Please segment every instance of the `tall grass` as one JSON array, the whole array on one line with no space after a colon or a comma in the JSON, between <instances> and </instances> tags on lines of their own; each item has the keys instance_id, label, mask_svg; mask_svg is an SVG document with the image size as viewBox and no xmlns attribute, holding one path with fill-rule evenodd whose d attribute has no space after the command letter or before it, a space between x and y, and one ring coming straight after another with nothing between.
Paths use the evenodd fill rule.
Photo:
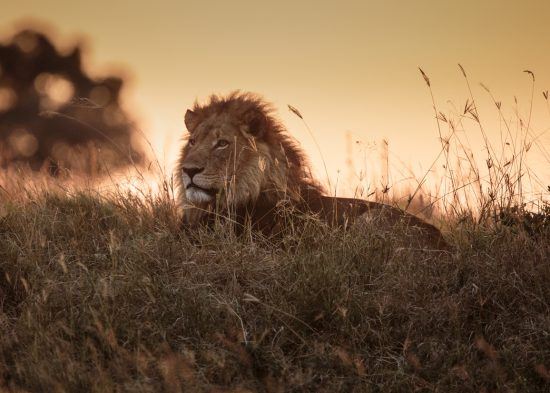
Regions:
<instances>
[{"instance_id":1,"label":"tall grass","mask_svg":"<svg viewBox=\"0 0 550 393\"><path fill-rule=\"evenodd\" d=\"M0 195L0 389L7 391L143 391L268 392L299 391L432 391L457 392L504 391L543 392L550 384L550 213L540 197L537 210L525 190L537 182L525 159L533 147L544 149L526 120L514 133L510 125L498 149L484 136L486 157L479 166L460 130L462 124L471 120L486 134L473 94L455 119L439 110L434 97L434 113L441 135L441 152L436 163L445 162L438 195L425 187L430 174L417 180L402 200L387 191L378 196L413 211L436 207L453 251L441 253L419 250L406 242L403 229L385 230L370 226L346 229L332 228L312 218L299 228L288 226L279 240L268 239L253 231L239 237L222 225L211 231L199 230L191 237L179 230L179 213L175 205L173 184L158 165L158 189L143 192L137 184L151 182L144 170L124 187L76 187L69 181L21 178L21 173L4 179ZM424 207L417 203L420 195L427 195Z\"/></svg>"},{"instance_id":2,"label":"tall grass","mask_svg":"<svg viewBox=\"0 0 550 393\"><path fill-rule=\"evenodd\" d=\"M539 168L544 165L550 165L550 156L547 149L539 140L545 132L535 135L531 125L535 87L535 75L530 71L525 71L531 78L531 99L529 103L528 118L524 119L516 109L515 116L517 120L515 130L503 113L502 103L496 100L488 87L481 83L481 87L489 94L498 112L499 119L505 127L500 136L500 146L496 146L488 136L480 116L476 99L473 93L469 79L463 66L459 64L459 68L464 78L469 95L460 113L446 114L438 110L428 76L420 69L430 92L441 143L440 154L443 158L442 194L439 198L447 215L461 216L476 213L479 222L496 217L503 211L515 208L542 209L549 196L549 180L538 178L536 171L528 165L528 155L534 146L546 162L539 164ZM482 150L484 155L482 165L478 161L468 140L465 121L473 122L478 128L483 140ZM442 133L442 125L447 125L447 134ZM421 187L424 177L417 188Z\"/></svg>"},{"instance_id":3,"label":"tall grass","mask_svg":"<svg viewBox=\"0 0 550 393\"><path fill-rule=\"evenodd\" d=\"M485 107L485 115L494 114L502 129L488 131L478 108L478 97L474 95L470 80L463 66L459 64L458 69L463 79L468 96L464 103L452 103L449 110L440 109L430 78L421 68L420 73L427 87L432 106L434 120L440 145L429 166L420 176L393 154L387 140L383 140L379 147L380 160L379 171L373 170L368 177L363 171L354 176L358 183L355 194L361 197L371 197L378 201L395 204L412 213L426 216L426 212L436 212L448 222L470 216L480 223L488 223L495 220L503 211L520 209L535 212L544 210L550 195L550 181L544 177L544 168L550 168L550 154L546 141L549 128L538 131L533 128L533 105L535 98L535 75L530 71L525 71L531 82L530 100L527 104L526 116L521 115L518 99L514 97L515 108L505 108L486 85L480 83L482 93L486 93L494 106L494 112ZM544 90L539 98L545 100L549 113L548 93ZM482 144L472 144L471 140L480 139ZM348 171L354 171L353 167L348 166ZM348 158L347 163L352 162L353 158Z\"/></svg>"}]
</instances>

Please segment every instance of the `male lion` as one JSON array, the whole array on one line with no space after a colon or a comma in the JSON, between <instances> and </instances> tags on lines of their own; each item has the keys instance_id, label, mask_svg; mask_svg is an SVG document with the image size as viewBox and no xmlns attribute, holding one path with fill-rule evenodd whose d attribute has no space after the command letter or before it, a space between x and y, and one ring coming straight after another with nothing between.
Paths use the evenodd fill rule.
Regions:
<instances>
[{"instance_id":1,"label":"male lion","mask_svg":"<svg viewBox=\"0 0 550 393\"><path fill-rule=\"evenodd\" d=\"M294 212L311 213L333 225L346 225L355 221L359 216L375 222L378 228L393 228L397 225L415 229L415 237L423 247L445 248L446 243L438 229L416 217L389 205L350 198L338 198L326 196L318 182L313 179L304 155L293 139L287 135L285 128L274 118L272 106L253 93L235 92L226 97L212 95L207 105L196 104L185 115L185 123L190 135L181 153L177 167L176 180L180 204L183 209L183 225L189 229L202 224L210 225L216 217L227 217L240 226L248 223L267 234L275 234L280 228L279 211L288 207Z\"/></svg>"}]
</instances>

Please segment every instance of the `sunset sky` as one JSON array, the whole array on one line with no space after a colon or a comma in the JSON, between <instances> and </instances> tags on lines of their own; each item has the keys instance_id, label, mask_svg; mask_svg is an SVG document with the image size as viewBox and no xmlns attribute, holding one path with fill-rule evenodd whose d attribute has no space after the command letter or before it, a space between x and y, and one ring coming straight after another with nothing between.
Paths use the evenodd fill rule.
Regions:
<instances>
[{"instance_id":1,"label":"sunset sky","mask_svg":"<svg viewBox=\"0 0 550 393\"><path fill-rule=\"evenodd\" d=\"M463 107L469 92L456 63L465 66L489 137L500 142L501 126L496 109L480 82L489 87L510 119L514 119L516 95L520 117L528 118L532 79L523 70L532 70L536 76L531 132L537 136L550 127L550 113L541 92L550 88L550 2L546 0L376 1L251 1L139 1L119 0L84 2L52 0L4 2L0 16L0 36L6 38L19 26L45 24L56 40L66 45L86 41L86 67L95 75L114 70L125 70L131 77L126 96L126 105L170 167L185 130L183 116L187 107L213 93L224 93L237 89L257 92L275 104L284 123L309 154L319 176L323 175L321 156L304 124L286 108L289 103L301 111L319 145L332 179L345 178L347 151L346 134L351 135L352 144L355 170L369 170L370 161L378 161L379 157L371 147L386 138L389 142L391 166L411 166L418 174L428 168L438 152L440 145L429 91L418 70L421 66L430 77L438 108L445 113ZM480 151L479 129L471 122L463 124L472 145ZM534 160L547 184L550 177L549 164L534 151ZM549 132L537 140L550 151ZM365 154L373 156L365 161Z\"/></svg>"}]
</instances>

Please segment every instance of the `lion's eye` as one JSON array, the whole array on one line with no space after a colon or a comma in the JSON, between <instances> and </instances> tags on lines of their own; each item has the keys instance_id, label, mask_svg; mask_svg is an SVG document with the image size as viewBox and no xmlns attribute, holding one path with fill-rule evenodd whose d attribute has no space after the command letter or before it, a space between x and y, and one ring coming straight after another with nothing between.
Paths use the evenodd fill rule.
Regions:
<instances>
[{"instance_id":1,"label":"lion's eye","mask_svg":"<svg viewBox=\"0 0 550 393\"><path fill-rule=\"evenodd\" d=\"M190 146L194 146L196 144L196 140L194 138L190 138L188 141L188 143Z\"/></svg>"},{"instance_id":2,"label":"lion's eye","mask_svg":"<svg viewBox=\"0 0 550 393\"><path fill-rule=\"evenodd\" d=\"M229 142L227 140L221 139L219 140L218 140L215 146L215 148L221 148L225 147L229 145Z\"/></svg>"}]
</instances>

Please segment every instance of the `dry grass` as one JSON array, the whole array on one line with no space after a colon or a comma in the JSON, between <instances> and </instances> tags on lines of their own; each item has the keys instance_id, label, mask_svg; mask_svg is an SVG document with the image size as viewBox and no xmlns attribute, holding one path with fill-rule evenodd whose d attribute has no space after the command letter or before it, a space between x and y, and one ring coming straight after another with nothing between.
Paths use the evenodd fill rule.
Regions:
<instances>
[{"instance_id":1,"label":"dry grass","mask_svg":"<svg viewBox=\"0 0 550 393\"><path fill-rule=\"evenodd\" d=\"M223 228L199 234L192 240L177 230L178 218L169 197L102 197L79 193L74 195L42 194L25 202L5 201L0 222L0 287L1 291L0 384L5 389L36 391L224 391L380 391L541 391L548 387L548 368L550 364L550 263L550 225L541 225L532 235L514 221L483 227L468 219L454 226L448 235L456 250L442 255L400 247L398 239L367 228L360 233L329 228L311 219L299 230L290 229L276 244L253 233L237 239Z\"/></svg>"},{"instance_id":2,"label":"dry grass","mask_svg":"<svg viewBox=\"0 0 550 393\"><path fill-rule=\"evenodd\" d=\"M449 392L543 392L550 387L550 216L548 206L539 200L539 210L526 211L523 182L530 129L525 126L511 163L486 142L492 165L482 172L472 159L469 170L446 172L439 202L452 251L443 254L404 247L399 233L382 233L375 228L333 229L311 218L298 228L290 227L277 242L250 232L237 238L227 226L197 233L193 239L178 230L179 222L168 182L158 194L112 192L107 195L61 188L51 191L25 189L24 184L0 198L0 391L242 392L321 391L393 392L426 391ZM466 145L457 138L457 123L437 110L439 125L448 124L448 136L441 126L442 152L440 158L450 164L457 145L466 153ZM474 120L483 129L472 97L459 121ZM426 179L420 179L406 202L413 207Z\"/></svg>"}]
</instances>

